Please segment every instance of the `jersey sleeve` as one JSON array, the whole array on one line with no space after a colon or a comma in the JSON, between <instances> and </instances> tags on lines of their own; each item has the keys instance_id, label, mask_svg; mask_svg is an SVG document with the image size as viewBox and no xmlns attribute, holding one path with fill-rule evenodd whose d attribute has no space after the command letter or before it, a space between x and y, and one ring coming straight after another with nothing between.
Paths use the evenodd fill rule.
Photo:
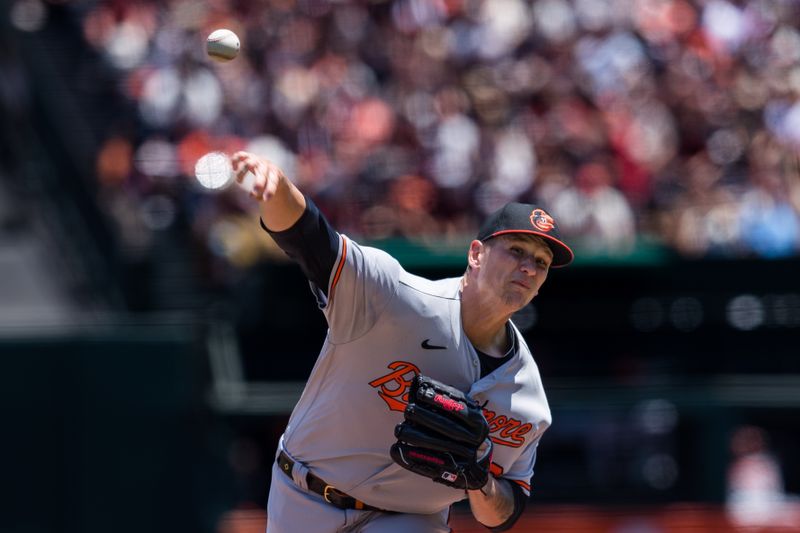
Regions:
<instances>
[{"instance_id":1,"label":"jersey sleeve","mask_svg":"<svg viewBox=\"0 0 800 533\"><path fill-rule=\"evenodd\" d=\"M529 497L531 490L531 483L534 472L534 466L536 461L538 445L541 438L541 433L528 446L509 469L503 473L501 477L508 480L521 488L526 496Z\"/></svg>"},{"instance_id":2,"label":"jersey sleeve","mask_svg":"<svg viewBox=\"0 0 800 533\"><path fill-rule=\"evenodd\" d=\"M337 259L329 279L326 305L321 306L330 327L329 341L335 344L343 344L359 338L371 329L396 293L402 268L394 258L382 250L358 244L344 235L339 235L339 247Z\"/></svg>"},{"instance_id":3,"label":"jersey sleeve","mask_svg":"<svg viewBox=\"0 0 800 533\"><path fill-rule=\"evenodd\" d=\"M342 344L360 337L371 328L397 290L401 269L399 263L387 253L377 249L359 245L347 237L333 230L327 220L310 198L306 196L306 209L294 225L284 231L276 232L269 230L261 220L261 227L271 235L281 249L292 259L297 262L309 280L312 291L330 326L329 341L335 344Z\"/></svg>"}]
</instances>

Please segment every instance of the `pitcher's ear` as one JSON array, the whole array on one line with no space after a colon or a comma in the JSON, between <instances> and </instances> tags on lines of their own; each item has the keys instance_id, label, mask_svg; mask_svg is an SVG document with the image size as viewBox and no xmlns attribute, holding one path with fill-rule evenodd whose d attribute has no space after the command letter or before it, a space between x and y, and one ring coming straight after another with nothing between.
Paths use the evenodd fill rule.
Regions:
<instances>
[{"instance_id":1,"label":"pitcher's ear","mask_svg":"<svg viewBox=\"0 0 800 533\"><path fill-rule=\"evenodd\" d=\"M483 252L485 248L485 244L481 241L477 240L473 240L470 244L468 255L468 264L470 268L478 267L481 263L483 256Z\"/></svg>"}]
</instances>

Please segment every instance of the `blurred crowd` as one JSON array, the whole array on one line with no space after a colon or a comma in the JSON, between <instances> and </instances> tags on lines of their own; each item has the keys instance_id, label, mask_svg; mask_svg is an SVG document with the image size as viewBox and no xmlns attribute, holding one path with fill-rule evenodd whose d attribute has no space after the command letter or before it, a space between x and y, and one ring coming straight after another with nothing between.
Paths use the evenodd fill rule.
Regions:
<instances>
[{"instance_id":1,"label":"blurred crowd","mask_svg":"<svg viewBox=\"0 0 800 533\"><path fill-rule=\"evenodd\" d=\"M190 187L195 161L208 151L248 149L276 161L318 203L340 231L365 239L404 237L433 244L472 237L482 216L509 200L542 202L560 223L564 238L583 254L627 255L645 243L660 243L686 257L780 257L798 254L800 243L800 4L792 0L309 0L169 0L74 1L86 41L119 71L119 90L138 107L137 123L104 139L96 160L105 206L133 250L145 247L149 236L184 218L211 253L236 265L248 265L260 256L256 205L242 194L203 195ZM241 37L242 53L229 63L214 63L205 54L205 37L216 28L229 28Z\"/></svg>"}]
</instances>

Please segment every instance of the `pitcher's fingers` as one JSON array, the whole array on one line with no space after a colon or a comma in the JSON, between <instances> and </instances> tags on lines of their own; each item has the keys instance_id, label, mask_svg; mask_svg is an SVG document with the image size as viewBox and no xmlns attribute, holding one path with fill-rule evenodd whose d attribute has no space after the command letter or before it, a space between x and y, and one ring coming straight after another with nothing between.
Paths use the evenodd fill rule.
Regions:
<instances>
[{"instance_id":1,"label":"pitcher's fingers","mask_svg":"<svg viewBox=\"0 0 800 533\"><path fill-rule=\"evenodd\" d=\"M233 168L237 181L241 181L241 179L248 170L248 164L249 158L247 153L243 152L237 152L231 159Z\"/></svg>"},{"instance_id":2,"label":"pitcher's fingers","mask_svg":"<svg viewBox=\"0 0 800 533\"><path fill-rule=\"evenodd\" d=\"M254 173L255 179L253 180L253 184L251 188L250 195L254 198L261 200L266 186L266 181L263 176L256 173Z\"/></svg>"},{"instance_id":3,"label":"pitcher's fingers","mask_svg":"<svg viewBox=\"0 0 800 533\"><path fill-rule=\"evenodd\" d=\"M265 184L263 180L258 177L254 182L248 194L253 198L262 201L264 192Z\"/></svg>"},{"instance_id":4,"label":"pitcher's fingers","mask_svg":"<svg viewBox=\"0 0 800 533\"><path fill-rule=\"evenodd\" d=\"M243 180L245 175L249 172L248 168L244 165L239 165L238 168L234 166L235 178L238 183L242 183Z\"/></svg>"},{"instance_id":5,"label":"pitcher's fingers","mask_svg":"<svg viewBox=\"0 0 800 533\"><path fill-rule=\"evenodd\" d=\"M233 163L235 163L240 162L251 155L253 155L248 152L244 151L236 151L231 157L232 164Z\"/></svg>"},{"instance_id":6,"label":"pitcher's fingers","mask_svg":"<svg viewBox=\"0 0 800 533\"><path fill-rule=\"evenodd\" d=\"M238 151L230 158L235 166L237 163L247 165L252 165L260 159L256 155L248 152L242 151Z\"/></svg>"},{"instance_id":7,"label":"pitcher's fingers","mask_svg":"<svg viewBox=\"0 0 800 533\"><path fill-rule=\"evenodd\" d=\"M256 191L258 195L259 200L264 200L268 199L267 192L270 186L270 171L271 165L261 158L256 163L254 172L258 178L259 187Z\"/></svg>"},{"instance_id":8,"label":"pitcher's fingers","mask_svg":"<svg viewBox=\"0 0 800 533\"><path fill-rule=\"evenodd\" d=\"M251 172L255 177L256 182L263 182L264 180L263 164L261 159L251 154L247 154L240 160L240 168L236 175L237 180L241 182L247 172Z\"/></svg>"},{"instance_id":9,"label":"pitcher's fingers","mask_svg":"<svg viewBox=\"0 0 800 533\"><path fill-rule=\"evenodd\" d=\"M263 197L265 201L270 200L275 194L277 190L278 184L278 175L277 171L275 167L270 164L267 169L267 177L266 186L263 193Z\"/></svg>"}]
</instances>

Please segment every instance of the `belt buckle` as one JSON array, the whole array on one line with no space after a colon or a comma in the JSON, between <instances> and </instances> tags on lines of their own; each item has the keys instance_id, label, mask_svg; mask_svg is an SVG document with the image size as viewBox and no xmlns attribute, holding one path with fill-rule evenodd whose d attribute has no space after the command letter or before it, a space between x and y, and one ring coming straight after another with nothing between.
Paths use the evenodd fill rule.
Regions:
<instances>
[{"instance_id":1,"label":"belt buckle","mask_svg":"<svg viewBox=\"0 0 800 533\"><path fill-rule=\"evenodd\" d=\"M332 491L339 492L336 488L331 485L327 485L324 487L323 496L324 500L328 503L334 504L333 503L335 502L332 502L329 496L329 491Z\"/></svg>"}]
</instances>

